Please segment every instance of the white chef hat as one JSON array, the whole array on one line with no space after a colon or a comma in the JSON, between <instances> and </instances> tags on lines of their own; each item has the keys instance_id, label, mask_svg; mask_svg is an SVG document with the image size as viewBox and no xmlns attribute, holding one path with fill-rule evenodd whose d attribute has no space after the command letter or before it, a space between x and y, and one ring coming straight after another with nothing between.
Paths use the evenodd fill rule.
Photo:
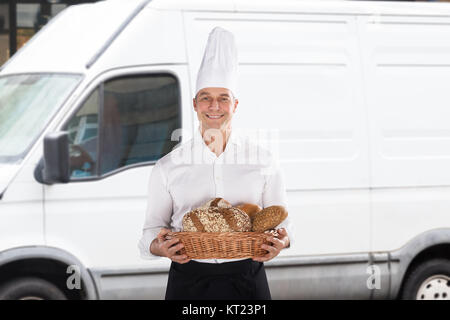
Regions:
<instances>
[{"instance_id":1,"label":"white chef hat","mask_svg":"<svg viewBox=\"0 0 450 320\"><path fill-rule=\"evenodd\" d=\"M203 58L197 77L196 88L196 95L202 88L213 87L229 88L235 97L237 95L238 63L237 50L234 37L232 33L220 27L215 27L210 33L208 39Z\"/></svg>"}]
</instances>

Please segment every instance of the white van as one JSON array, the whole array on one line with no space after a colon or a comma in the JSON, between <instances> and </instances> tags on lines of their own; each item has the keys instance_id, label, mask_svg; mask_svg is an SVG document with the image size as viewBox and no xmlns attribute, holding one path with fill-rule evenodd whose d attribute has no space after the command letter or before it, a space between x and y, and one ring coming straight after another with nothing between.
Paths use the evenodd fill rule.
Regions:
<instances>
[{"instance_id":1,"label":"white van","mask_svg":"<svg viewBox=\"0 0 450 320\"><path fill-rule=\"evenodd\" d=\"M139 299L163 299L170 262L167 258L141 259L137 246L145 217L148 181L155 162L182 141L187 141L198 124L192 104L195 79L209 31L219 25L235 33L240 60L240 105L233 121L233 128L276 130L278 135L278 153L285 176L291 218L296 227L296 244L265 265L273 299L334 298L339 299L450 298L450 114L448 86L450 82L450 4L438 3L406 3L347 1L129 1L112 0L68 7L53 19L0 69L0 298Z\"/></svg>"}]
</instances>

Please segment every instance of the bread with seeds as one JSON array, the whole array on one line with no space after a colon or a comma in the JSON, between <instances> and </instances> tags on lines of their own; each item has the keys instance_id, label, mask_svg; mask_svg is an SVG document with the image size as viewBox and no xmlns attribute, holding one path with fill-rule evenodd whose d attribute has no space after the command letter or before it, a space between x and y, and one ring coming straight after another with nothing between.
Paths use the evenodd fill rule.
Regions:
<instances>
[{"instance_id":1,"label":"bread with seeds","mask_svg":"<svg viewBox=\"0 0 450 320\"><path fill-rule=\"evenodd\" d=\"M287 218L288 214L287 210L283 206L276 205L270 206L264 209L257 213L252 221L252 231L259 232L263 232L269 229L272 229L276 227L283 221Z\"/></svg>"},{"instance_id":2,"label":"bread with seeds","mask_svg":"<svg viewBox=\"0 0 450 320\"><path fill-rule=\"evenodd\" d=\"M209 207L207 208L197 208L185 214L182 221L183 231L192 232L242 232L251 231L251 222L250 218L246 213L239 209L234 207L225 208L221 207Z\"/></svg>"},{"instance_id":3,"label":"bread with seeds","mask_svg":"<svg viewBox=\"0 0 450 320\"><path fill-rule=\"evenodd\" d=\"M222 198L214 198L207 202L197 209L205 209L211 207L218 207L229 208L233 206L229 203L229 202Z\"/></svg>"}]
</instances>

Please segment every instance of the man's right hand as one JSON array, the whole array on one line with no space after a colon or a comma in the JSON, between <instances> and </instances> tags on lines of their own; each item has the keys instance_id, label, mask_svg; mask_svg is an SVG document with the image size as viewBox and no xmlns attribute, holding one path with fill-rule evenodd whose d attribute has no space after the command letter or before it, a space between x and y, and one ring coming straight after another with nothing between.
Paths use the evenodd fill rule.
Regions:
<instances>
[{"instance_id":1,"label":"man's right hand","mask_svg":"<svg viewBox=\"0 0 450 320\"><path fill-rule=\"evenodd\" d=\"M159 233L156 239L152 242L151 247L151 252L157 255L167 257L173 261L182 264L189 262L191 260L185 255L177 254L177 250L178 251L183 248L184 244L180 243L178 238L174 238L166 241L165 236L172 230L162 228Z\"/></svg>"}]
</instances>

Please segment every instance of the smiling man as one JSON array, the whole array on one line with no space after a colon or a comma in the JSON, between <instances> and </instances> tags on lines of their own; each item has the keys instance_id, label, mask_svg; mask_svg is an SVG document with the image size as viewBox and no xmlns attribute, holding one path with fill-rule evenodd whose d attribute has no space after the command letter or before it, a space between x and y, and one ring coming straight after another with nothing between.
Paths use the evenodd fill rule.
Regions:
<instances>
[{"instance_id":1,"label":"smiling man","mask_svg":"<svg viewBox=\"0 0 450 320\"><path fill-rule=\"evenodd\" d=\"M289 217L278 226L279 237L268 236L271 245L262 245L268 251L264 257L233 259L190 259L185 255L177 253L183 246L178 239L165 240L165 235L170 231L182 231L183 215L214 198L224 198L234 206L243 203L252 203L264 208L274 205L280 205L288 207L283 174L269 149L255 148L262 162L255 164L227 163L227 159L236 159L243 154L250 153L232 128L232 120L238 107L237 90L237 53L233 34L217 26L210 34L198 75L193 106L199 121L199 126L194 132L194 137L157 161L150 176L146 218L139 246L143 257L163 256L172 260L166 290L166 299L271 299L270 292L263 263L272 259L293 242L288 236L292 231ZM202 158L200 163L187 163L173 160L190 151Z\"/></svg>"},{"instance_id":2,"label":"smiling man","mask_svg":"<svg viewBox=\"0 0 450 320\"><path fill-rule=\"evenodd\" d=\"M193 100L194 109L197 113L198 121L199 119L201 133L212 152L219 156L225 149L231 130L231 122L238 104L238 99L235 99L231 90L224 88L212 87L201 89Z\"/></svg>"}]
</instances>

